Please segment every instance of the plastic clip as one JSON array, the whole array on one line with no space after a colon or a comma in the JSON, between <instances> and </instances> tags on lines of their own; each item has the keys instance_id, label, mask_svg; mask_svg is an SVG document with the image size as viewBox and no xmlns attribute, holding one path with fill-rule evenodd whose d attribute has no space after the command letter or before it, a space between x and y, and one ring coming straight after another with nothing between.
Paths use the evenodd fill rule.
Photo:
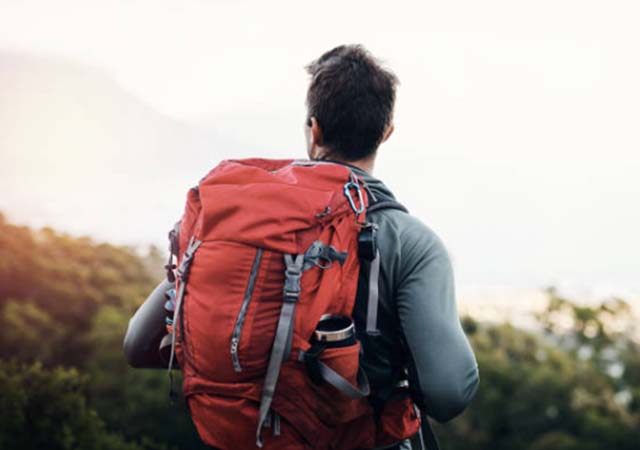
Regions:
<instances>
[{"instance_id":1,"label":"plastic clip","mask_svg":"<svg viewBox=\"0 0 640 450\"><path fill-rule=\"evenodd\" d=\"M371 261L375 258L377 249L377 232L378 228L377 224L371 223L365 223L362 227L358 237L358 253L360 258L367 261Z\"/></svg>"}]
</instances>

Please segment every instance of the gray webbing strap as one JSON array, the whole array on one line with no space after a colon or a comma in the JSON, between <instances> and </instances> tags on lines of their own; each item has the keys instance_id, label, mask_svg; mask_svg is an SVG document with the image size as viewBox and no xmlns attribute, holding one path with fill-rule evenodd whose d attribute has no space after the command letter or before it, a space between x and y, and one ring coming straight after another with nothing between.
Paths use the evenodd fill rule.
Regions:
<instances>
[{"instance_id":1,"label":"gray webbing strap","mask_svg":"<svg viewBox=\"0 0 640 450\"><path fill-rule=\"evenodd\" d=\"M279 436L281 433L281 420L279 415L273 411L270 411L265 420L263 425L263 429L271 428L273 424L273 432L274 436Z\"/></svg>"},{"instance_id":2,"label":"gray webbing strap","mask_svg":"<svg viewBox=\"0 0 640 450\"><path fill-rule=\"evenodd\" d=\"M271 426L271 418L273 414L271 413L269 414L268 414L264 422L263 427L264 428L270 428Z\"/></svg>"},{"instance_id":3,"label":"gray webbing strap","mask_svg":"<svg viewBox=\"0 0 640 450\"><path fill-rule=\"evenodd\" d=\"M293 326L289 327L284 354L283 359L283 361L288 359L290 356L292 348L293 334Z\"/></svg>"},{"instance_id":4,"label":"gray webbing strap","mask_svg":"<svg viewBox=\"0 0 640 450\"><path fill-rule=\"evenodd\" d=\"M355 400L367 397L370 393L370 388L368 380L364 371L360 366L358 370L357 378L358 382L358 387L354 387L351 383L328 366L320 361L318 365L322 377L325 381L353 400Z\"/></svg>"},{"instance_id":5,"label":"gray webbing strap","mask_svg":"<svg viewBox=\"0 0 640 450\"><path fill-rule=\"evenodd\" d=\"M350 382L321 361L318 361L318 367L320 375L324 381L335 387L339 391L351 399L356 400L369 396L370 392L370 387L368 379L364 371L360 366L358 369L357 378L358 386L353 386ZM297 360L304 361L304 352L301 350Z\"/></svg>"},{"instance_id":6,"label":"gray webbing strap","mask_svg":"<svg viewBox=\"0 0 640 450\"><path fill-rule=\"evenodd\" d=\"M292 330L296 305L300 294L300 282L304 260L304 254L293 255L284 255L285 263L285 281L283 303L270 356L263 387L259 412L259 420L256 435L256 445L261 448L263 444L261 432L270 409L281 366L284 360L286 349L292 347L288 341L292 338Z\"/></svg>"},{"instance_id":7,"label":"gray webbing strap","mask_svg":"<svg viewBox=\"0 0 640 450\"><path fill-rule=\"evenodd\" d=\"M274 418L273 422L274 422L273 432L275 436L279 436L281 433L281 425L280 416L276 413L274 413Z\"/></svg>"},{"instance_id":8,"label":"gray webbing strap","mask_svg":"<svg viewBox=\"0 0 640 450\"><path fill-rule=\"evenodd\" d=\"M376 248L375 258L370 263L369 275L368 294L367 312L366 333L369 335L379 335L380 332L377 326L378 304L379 288L378 283L380 272L380 256L379 249ZM374 199L374 202L369 205L367 209L367 214L384 209L396 209L408 213L408 210L401 204L392 198L379 197Z\"/></svg>"},{"instance_id":9,"label":"gray webbing strap","mask_svg":"<svg viewBox=\"0 0 640 450\"><path fill-rule=\"evenodd\" d=\"M439 444L431 425L426 412L419 409L415 405L416 411L420 414L421 420L421 425L417 434L410 438L411 446L412 450L440 450Z\"/></svg>"},{"instance_id":10,"label":"gray webbing strap","mask_svg":"<svg viewBox=\"0 0 640 450\"><path fill-rule=\"evenodd\" d=\"M176 297L176 302L174 310L173 327L171 341L171 349L168 367L168 372L171 372L175 355L176 330L179 322L182 304L185 292L185 287L187 282L189 270L196 250L203 242L195 239L195 237L191 237L178 270L178 275L180 279L180 285Z\"/></svg>"},{"instance_id":11,"label":"gray webbing strap","mask_svg":"<svg viewBox=\"0 0 640 450\"><path fill-rule=\"evenodd\" d=\"M171 337L171 348L169 361L168 366L168 370L170 373L173 367L173 363L175 356L175 352L176 332L178 312L179 311L178 307L182 305L182 299L184 295L185 287L184 288L185 283L181 282L177 295L176 306L174 309L174 319L172 332Z\"/></svg>"},{"instance_id":12,"label":"gray webbing strap","mask_svg":"<svg viewBox=\"0 0 640 450\"><path fill-rule=\"evenodd\" d=\"M370 265L369 277L368 296L367 310L366 333L369 335L379 335L380 333L377 326L378 306L379 298L379 289L378 285L380 270L380 254L379 250L376 250L376 255Z\"/></svg>"}]
</instances>

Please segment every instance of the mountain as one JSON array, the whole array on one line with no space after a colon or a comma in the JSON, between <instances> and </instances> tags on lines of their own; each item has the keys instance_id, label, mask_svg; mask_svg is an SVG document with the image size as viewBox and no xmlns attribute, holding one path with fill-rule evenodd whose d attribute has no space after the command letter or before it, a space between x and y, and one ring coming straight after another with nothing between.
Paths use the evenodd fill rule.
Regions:
<instances>
[{"instance_id":1,"label":"mountain","mask_svg":"<svg viewBox=\"0 0 640 450\"><path fill-rule=\"evenodd\" d=\"M241 146L217 134L214 130L179 121L162 114L128 92L104 70L51 56L5 52L0 52L0 152L2 172L0 179L0 208L11 220L37 227L48 225L76 234L86 234L115 243L138 244L163 242L166 232L180 215L186 190L211 168L223 153L228 156Z\"/></svg>"}]
</instances>

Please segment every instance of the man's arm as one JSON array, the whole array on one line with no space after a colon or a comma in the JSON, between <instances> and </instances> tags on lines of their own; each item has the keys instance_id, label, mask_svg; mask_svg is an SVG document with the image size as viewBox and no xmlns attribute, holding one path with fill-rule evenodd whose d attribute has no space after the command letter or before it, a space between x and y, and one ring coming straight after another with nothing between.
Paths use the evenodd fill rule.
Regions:
<instances>
[{"instance_id":1,"label":"man's arm","mask_svg":"<svg viewBox=\"0 0 640 450\"><path fill-rule=\"evenodd\" d=\"M417 402L431 416L441 422L448 421L462 412L474 397L479 381L477 364L472 350L462 329L456 308L453 273L449 257L443 244L433 232L416 220L401 236L402 246L400 275L397 293L397 307L400 324L405 337L410 360L409 367L410 383L413 387Z\"/></svg>"},{"instance_id":2,"label":"man's arm","mask_svg":"<svg viewBox=\"0 0 640 450\"><path fill-rule=\"evenodd\" d=\"M168 363L161 356L159 349L160 340L167 334L165 323L166 313L164 309L165 293L175 285L164 279L154 290L136 312L129 322L128 328L124 339L123 348L128 364L136 368L166 368Z\"/></svg>"}]
</instances>

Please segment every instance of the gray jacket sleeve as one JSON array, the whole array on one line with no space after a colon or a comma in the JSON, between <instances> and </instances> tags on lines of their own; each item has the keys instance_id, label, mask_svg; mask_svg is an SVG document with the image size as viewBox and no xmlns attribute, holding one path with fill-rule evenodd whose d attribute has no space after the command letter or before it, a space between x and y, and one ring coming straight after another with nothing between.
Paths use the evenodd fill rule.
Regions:
<instances>
[{"instance_id":1,"label":"gray jacket sleeve","mask_svg":"<svg viewBox=\"0 0 640 450\"><path fill-rule=\"evenodd\" d=\"M441 422L448 421L462 412L474 397L479 381L477 364L471 348L460 324L455 299L453 272L448 254L440 239L417 219L401 236L402 247L399 279L396 298L398 315L409 355L409 369L410 383L414 388L414 393L420 406L432 417Z\"/></svg>"},{"instance_id":2,"label":"gray jacket sleeve","mask_svg":"<svg viewBox=\"0 0 640 450\"><path fill-rule=\"evenodd\" d=\"M167 333L165 326L166 313L164 309L165 292L175 286L164 279L154 290L136 312L130 320L123 344L123 349L126 360L133 368L167 368L168 362L162 358L159 348L161 340Z\"/></svg>"}]
</instances>

